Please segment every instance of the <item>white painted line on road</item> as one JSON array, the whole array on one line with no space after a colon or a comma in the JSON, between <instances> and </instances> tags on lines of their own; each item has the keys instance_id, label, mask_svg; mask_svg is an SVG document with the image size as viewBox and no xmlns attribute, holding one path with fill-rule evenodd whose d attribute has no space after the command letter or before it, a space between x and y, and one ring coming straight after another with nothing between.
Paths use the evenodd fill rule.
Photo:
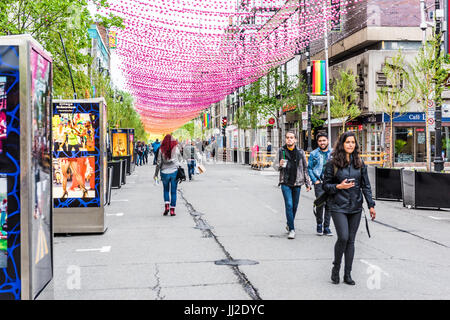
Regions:
<instances>
[{"instance_id":1,"label":"white painted line on road","mask_svg":"<svg viewBox=\"0 0 450 320\"><path fill-rule=\"evenodd\" d=\"M111 202L127 202L130 200L126 199L115 199L117 200L113 199L112 198Z\"/></svg>"},{"instance_id":2,"label":"white painted line on road","mask_svg":"<svg viewBox=\"0 0 450 320\"><path fill-rule=\"evenodd\" d=\"M439 217L429 216L429 218L431 218L435 220L450 220L450 218L445 218Z\"/></svg>"},{"instance_id":3,"label":"white painted line on road","mask_svg":"<svg viewBox=\"0 0 450 320\"><path fill-rule=\"evenodd\" d=\"M262 175L271 176L279 175L279 174L278 172L274 172L266 171L268 172L263 171L259 173Z\"/></svg>"},{"instance_id":4,"label":"white painted line on road","mask_svg":"<svg viewBox=\"0 0 450 320\"><path fill-rule=\"evenodd\" d=\"M85 249L77 249L76 252L89 252L98 251L102 253L109 252L110 252L111 248L111 246L104 246L101 248Z\"/></svg>"},{"instance_id":5,"label":"white painted line on road","mask_svg":"<svg viewBox=\"0 0 450 320\"><path fill-rule=\"evenodd\" d=\"M114 214L106 214L106 216L116 216L120 217L124 215L124 213L116 213Z\"/></svg>"},{"instance_id":6,"label":"white painted line on road","mask_svg":"<svg viewBox=\"0 0 450 320\"><path fill-rule=\"evenodd\" d=\"M367 265L375 270L378 270L379 271L385 275L389 277L389 274L383 270L378 266L372 264L366 261L367 260L360 259L361 262Z\"/></svg>"},{"instance_id":7,"label":"white painted line on road","mask_svg":"<svg viewBox=\"0 0 450 320\"><path fill-rule=\"evenodd\" d=\"M277 213L279 212L268 205L266 205L264 206L272 211L272 212Z\"/></svg>"}]
</instances>

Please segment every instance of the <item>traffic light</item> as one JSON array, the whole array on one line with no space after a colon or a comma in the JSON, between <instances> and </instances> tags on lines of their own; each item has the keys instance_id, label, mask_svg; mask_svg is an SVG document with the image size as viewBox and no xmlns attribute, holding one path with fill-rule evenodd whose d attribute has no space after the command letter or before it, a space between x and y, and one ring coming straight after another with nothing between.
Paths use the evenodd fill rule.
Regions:
<instances>
[{"instance_id":1,"label":"traffic light","mask_svg":"<svg viewBox=\"0 0 450 320\"><path fill-rule=\"evenodd\" d=\"M222 134L225 135L225 131L227 124L227 117L223 117L222 120Z\"/></svg>"}]
</instances>

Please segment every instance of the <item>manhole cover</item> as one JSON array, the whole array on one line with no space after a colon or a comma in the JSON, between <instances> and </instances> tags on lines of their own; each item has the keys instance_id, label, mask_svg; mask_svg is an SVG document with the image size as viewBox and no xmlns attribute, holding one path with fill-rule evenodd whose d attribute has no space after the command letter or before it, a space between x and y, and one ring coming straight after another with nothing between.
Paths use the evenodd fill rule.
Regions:
<instances>
[{"instance_id":1,"label":"manhole cover","mask_svg":"<svg viewBox=\"0 0 450 320\"><path fill-rule=\"evenodd\" d=\"M251 260L242 259L232 260L228 259L225 259L221 260L215 261L215 264L218 265L229 265L233 266L248 265L254 265L259 264L259 262Z\"/></svg>"}]
</instances>

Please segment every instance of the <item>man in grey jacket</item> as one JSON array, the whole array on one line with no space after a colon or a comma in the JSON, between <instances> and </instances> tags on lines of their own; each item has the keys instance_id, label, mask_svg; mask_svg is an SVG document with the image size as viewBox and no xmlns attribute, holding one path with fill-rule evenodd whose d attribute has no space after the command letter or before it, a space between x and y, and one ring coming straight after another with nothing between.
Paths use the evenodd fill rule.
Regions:
<instances>
[{"instance_id":1,"label":"man in grey jacket","mask_svg":"<svg viewBox=\"0 0 450 320\"><path fill-rule=\"evenodd\" d=\"M186 145L183 149L183 156L187 163L189 180L191 181L193 179L193 175L195 174L196 161L200 160L198 156L198 150L195 145L195 143L193 140L190 144L186 144Z\"/></svg>"},{"instance_id":2,"label":"man in grey jacket","mask_svg":"<svg viewBox=\"0 0 450 320\"><path fill-rule=\"evenodd\" d=\"M279 150L277 159L274 163L275 169L280 171L279 184L281 188L285 203L285 210L287 222L288 239L295 239L295 232L294 221L298 207L300 195L300 190L302 185L306 185L306 189L309 193L311 189L311 181L307 169L306 157L304 151L296 147L296 137L294 132L288 131L285 136L286 144L281 148Z\"/></svg>"}]
</instances>

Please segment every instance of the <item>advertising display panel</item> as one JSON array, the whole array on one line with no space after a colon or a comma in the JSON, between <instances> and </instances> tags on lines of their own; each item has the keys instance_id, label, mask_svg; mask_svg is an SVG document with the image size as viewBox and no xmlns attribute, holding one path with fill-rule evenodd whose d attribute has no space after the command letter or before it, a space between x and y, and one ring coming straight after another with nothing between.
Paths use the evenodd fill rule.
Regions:
<instances>
[{"instance_id":1,"label":"advertising display panel","mask_svg":"<svg viewBox=\"0 0 450 320\"><path fill-rule=\"evenodd\" d=\"M53 129L53 169L54 173L53 186L54 208L81 207L100 207L99 183L100 161L103 161L103 152L100 156L99 139L99 103L85 103L59 102L53 104L52 131Z\"/></svg>"},{"instance_id":2,"label":"advertising display panel","mask_svg":"<svg viewBox=\"0 0 450 320\"><path fill-rule=\"evenodd\" d=\"M123 129L112 129L111 132L112 136L113 156L114 157L119 157L128 156L129 154L128 139L127 130Z\"/></svg>"},{"instance_id":3,"label":"advertising display panel","mask_svg":"<svg viewBox=\"0 0 450 320\"><path fill-rule=\"evenodd\" d=\"M94 99L64 100L53 100L52 130L53 172L53 204L55 216L54 225L55 233L101 233L105 232L104 217L104 208L106 196L107 171L106 128L106 104L104 98Z\"/></svg>"},{"instance_id":4,"label":"advertising display panel","mask_svg":"<svg viewBox=\"0 0 450 320\"><path fill-rule=\"evenodd\" d=\"M124 179L123 184L125 184L125 178L126 174L130 175L133 168L134 168L134 164L132 160L133 156L132 152L134 152L134 146L130 142L130 129L124 128L120 128L118 129L111 129L112 143L113 153L112 151L113 160L122 160L122 159L126 160L126 168L125 172L123 176Z\"/></svg>"},{"instance_id":5,"label":"advertising display panel","mask_svg":"<svg viewBox=\"0 0 450 320\"><path fill-rule=\"evenodd\" d=\"M134 164L135 159L134 154L134 129L128 129L129 148L129 153L131 156L131 160Z\"/></svg>"},{"instance_id":6,"label":"advertising display panel","mask_svg":"<svg viewBox=\"0 0 450 320\"><path fill-rule=\"evenodd\" d=\"M131 163L130 174L135 170L135 160L136 162L135 156L135 152L134 148L135 144L135 129L133 128L127 129L128 131L129 147L131 159Z\"/></svg>"},{"instance_id":7,"label":"advertising display panel","mask_svg":"<svg viewBox=\"0 0 450 320\"><path fill-rule=\"evenodd\" d=\"M32 185L32 206L33 214L31 226L32 230L31 249L32 254L31 259L33 290L32 295L36 296L41 288L51 279L52 271L52 264L51 255L49 255L49 240L52 236L51 203L47 200L51 198L51 129L50 125L51 113L51 62L46 58L40 54L32 47L30 50L31 92L31 103L32 139L31 154L34 181Z\"/></svg>"},{"instance_id":8,"label":"advertising display panel","mask_svg":"<svg viewBox=\"0 0 450 320\"><path fill-rule=\"evenodd\" d=\"M51 201L51 182L52 178L51 165L51 115L52 59L30 35L0 37L0 270L0 299L35 299L53 277L53 234L52 225L53 219Z\"/></svg>"}]
</instances>

